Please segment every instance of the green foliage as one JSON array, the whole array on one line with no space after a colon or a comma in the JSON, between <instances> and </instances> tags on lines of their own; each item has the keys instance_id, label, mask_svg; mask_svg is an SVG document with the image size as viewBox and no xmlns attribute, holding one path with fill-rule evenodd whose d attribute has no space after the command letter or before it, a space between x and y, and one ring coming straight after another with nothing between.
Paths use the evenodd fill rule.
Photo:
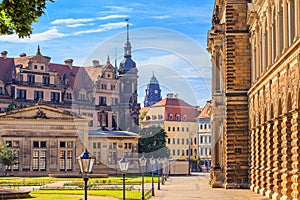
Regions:
<instances>
[{"instance_id":1,"label":"green foliage","mask_svg":"<svg viewBox=\"0 0 300 200\"><path fill-rule=\"evenodd\" d=\"M8 105L7 110L7 111L11 111L17 108L17 103L16 105L15 101L13 101Z\"/></svg>"},{"instance_id":2,"label":"green foliage","mask_svg":"<svg viewBox=\"0 0 300 200\"><path fill-rule=\"evenodd\" d=\"M32 28L31 26L33 22L37 22L39 17L43 14L46 7L46 0L29 0L31 1L25 0L3 0L0 4L0 35L12 34L15 33L21 38L28 37L32 32ZM51 2L54 2L54 0L47 0Z\"/></svg>"},{"instance_id":3,"label":"green foliage","mask_svg":"<svg viewBox=\"0 0 300 200\"><path fill-rule=\"evenodd\" d=\"M6 169L6 174L9 167L10 167L15 164L16 164L18 160L18 156L17 156L16 152L15 152L7 147L7 146L2 143L0 143L0 163L4 165Z\"/></svg>"},{"instance_id":4,"label":"green foliage","mask_svg":"<svg viewBox=\"0 0 300 200\"><path fill-rule=\"evenodd\" d=\"M142 121L145 117L147 113L146 111L144 112L142 112L139 116L139 121Z\"/></svg>"},{"instance_id":5,"label":"green foliage","mask_svg":"<svg viewBox=\"0 0 300 200\"><path fill-rule=\"evenodd\" d=\"M151 157L152 156L156 158L161 157L169 157L170 153L168 148L166 146L166 141L167 135L163 128L161 127L152 126L148 128L143 128L139 130L139 133L141 137L138 142L139 149L139 153L145 153L147 157Z\"/></svg>"}]
</instances>

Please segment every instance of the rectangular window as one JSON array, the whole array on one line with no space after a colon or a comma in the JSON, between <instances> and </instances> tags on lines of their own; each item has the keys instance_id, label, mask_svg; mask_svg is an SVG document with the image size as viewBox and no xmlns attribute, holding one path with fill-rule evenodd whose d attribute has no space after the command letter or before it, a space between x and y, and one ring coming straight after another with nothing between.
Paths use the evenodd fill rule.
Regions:
<instances>
[{"instance_id":1,"label":"rectangular window","mask_svg":"<svg viewBox=\"0 0 300 200\"><path fill-rule=\"evenodd\" d=\"M176 142L175 138L173 138L173 144L177 143Z\"/></svg>"},{"instance_id":2,"label":"rectangular window","mask_svg":"<svg viewBox=\"0 0 300 200\"><path fill-rule=\"evenodd\" d=\"M34 91L34 100L37 101L40 99L43 99L43 91Z\"/></svg>"},{"instance_id":3,"label":"rectangular window","mask_svg":"<svg viewBox=\"0 0 300 200\"><path fill-rule=\"evenodd\" d=\"M180 142L180 139L177 139L177 143L179 146Z\"/></svg>"},{"instance_id":4,"label":"rectangular window","mask_svg":"<svg viewBox=\"0 0 300 200\"><path fill-rule=\"evenodd\" d=\"M68 100L72 100L72 94L70 93L66 93L66 99Z\"/></svg>"},{"instance_id":5,"label":"rectangular window","mask_svg":"<svg viewBox=\"0 0 300 200\"><path fill-rule=\"evenodd\" d=\"M184 139L182 139L182 145L184 145Z\"/></svg>"},{"instance_id":6,"label":"rectangular window","mask_svg":"<svg viewBox=\"0 0 300 200\"><path fill-rule=\"evenodd\" d=\"M74 146L72 141L60 141L60 145L59 164L60 171L73 171L74 154L73 156L74 149L73 148Z\"/></svg>"},{"instance_id":7,"label":"rectangular window","mask_svg":"<svg viewBox=\"0 0 300 200\"><path fill-rule=\"evenodd\" d=\"M180 150L177 150L177 155L180 156Z\"/></svg>"},{"instance_id":8,"label":"rectangular window","mask_svg":"<svg viewBox=\"0 0 300 200\"><path fill-rule=\"evenodd\" d=\"M97 148L101 148L101 143L97 143Z\"/></svg>"},{"instance_id":9,"label":"rectangular window","mask_svg":"<svg viewBox=\"0 0 300 200\"><path fill-rule=\"evenodd\" d=\"M58 92L51 92L51 102L59 102L60 100L60 93Z\"/></svg>"},{"instance_id":10,"label":"rectangular window","mask_svg":"<svg viewBox=\"0 0 300 200\"><path fill-rule=\"evenodd\" d=\"M172 128L168 127L168 131L171 131L171 129Z\"/></svg>"},{"instance_id":11,"label":"rectangular window","mask_svg":"<svg viewBox=\"0 0 300 200\"><path fill-rule=\"evenodd\" d=\"M6 141L5 143L8 148L15 153L16 157L17 157L16 161L12 166L8 166L7 170L10 171L19 171L19 162L20 148L19 150L20 146L20 142L18 141Z\"/></svg>"},{"instance_id":12,"label":"rectangular window","mask_svg":"<svg viewBox=\"0 0 300 200\"><path fill-rule=\"evenodd\" d=\"M28 79L27 80L29 84L34 84L35 80L35 76L33 75L28 75Z\"/></svg>"},{"instance_id":13,"label":"rectangular window","mask_svg":"<svg viewBox=\"0 0 300 200\"><path fill-rule=\"evenodd\" d=\"M184 132L184 127L182 127L182 132Z\"/></svg>"},{"instance_id":14,"label":"rectangular window","mask_svg":"<svg viewBox=\"0 0 300 200\"><path fill-rule=\"evenodd\" d=\"M47 152L46 148L47 146L47 142L45 141L33 141L33 147L34 149L32 157L32 170L35 171L46 171L47 163L47 159L46 161L47 156Z\"/></svg>"},{"instance_id":15,"label":"rectangular window","mask_svg":"<svg viewBox=\"0 0 300 200\"><path fill-rule=\"evenodd\" d=\"M3 89L4 88L0 87L0 95L3 95Z\"/></svg>"},{"instance_id":16,"label":"rectangular window","mask_svg":"<svg viewBox=\"0 0 300 200\"><path fill-rule=\"evenodd\" d=\"M177 132L181 131L180 130L179 126L178 128L177 126Z\"/></svg>"},{"instance_id":17,"label":"rectangular window","mask_svg":"<svg viewBox=\"0 0 300 200\"><path fill-rule=\"evenodd\" d=\"M182 156L184 156L184 150L182 148Z\"/></svg>"},{"instance_id":18,"label":"rectangular window","mask_svg":"<svg viewBox=\"0 0 300 200\"><path fill-rule=\"evenodd\" d=\"M176 152L174 148L173 150L173 154L175 157L176 153L175 155Z\"/></svg>"},{"instance_id":19,"label":"rectangular window","mask_svg":"<svg viewBox=\"0 0 300 200\"><path fill-rule=\"evenodd\" d=\"M170 138L168 138L168 144L170 144Z\"/></svg>"},{"instance_id":20,"label":"rectangular window","mask_svg":"<svg viewBox=\"0 0 300 200\"><path fill-rule=\"evenodd\" d=\"M21 89L17 89L17 99L26 100L26 90Z\"/></svg>"},{"instance_id":21,"label":"rectangular window","mask_svg":"<svg viewBox=\"0 0 300 200\"><path fill-rule=\"evenodd\" d=\"M96 144L98 144L94 142L93 144L93 148L96 148Z\"/></svg>"},{"instance_id":22,"label":"rectangular window","mask_svg":"<svg viewBox=\"0 0 300 200\"><path fill-rule=\"evenodd\" d=\"M175 127L172 127L172 131L175 132Z\"/></svg>"},{"instance_id":23,"label":"rectangular window","mask_svg":"<svg viewBox=\"0 0 300 200\"><path fill-rule=\"evenodd\" d=\"M189 132L189 128L187 126L186 131L187 132Z\"/></svg>"},{"instance_id":24,"label":"rectangular window","mask_svg":"<svg viewBox=\"0 0 300 200\"><path fill-rule=\"evenodd\" d=\"M43 84L45 85L49 85L50 83L50 77L48 76L43 76Z\"/></svg>"},{"instance_id":25,"label":"rectangular window","mask_svg":"<svg viewBox=\"0 0 300 200\"><path fill-rule=\"evenodd\" d=\"M104 97L100 96L99 99L99 105L106 105L106 97Z\"/></svg>"}]
</instances>

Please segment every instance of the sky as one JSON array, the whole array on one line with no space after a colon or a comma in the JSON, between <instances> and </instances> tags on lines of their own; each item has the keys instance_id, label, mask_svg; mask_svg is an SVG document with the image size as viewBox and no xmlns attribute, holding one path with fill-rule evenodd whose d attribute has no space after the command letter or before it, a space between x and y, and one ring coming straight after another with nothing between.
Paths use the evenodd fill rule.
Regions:
<instances>
[{"instance_id":1,"label":"sky","mask_svg":"<svg viewBox=\"0 0 300 200\"><path fill-rule=\"evenodd\" d=\"M207 42L207 33L211 26L211 19L214 0L204 0L200 1L190 0L154 0L150 1L140 0L105 0L96 1L92 0L55 0L54 4L48 1L44 16L40 17L38 22L33 24L33 33L30 38L20 39L15 35L8 35L0 36L0 51L8 50L8 57L17 57L22 53L29 55L34 55L39 44L43 55L51 57L51 62L63 64L66 59L73 58L75 66L92 66L92 60L98 60L102 63L106 63L108 55L112 63L116 59L118 64L122 61L124 52L123 47L126 40L126 24L125 19L129 17L130 33L130 40L132 47L132 58L136 63L139 71L138 90L139 102L143 104L146 87L151 78L153 71L160 84L163 98L169 93L178 94L178 97L195 106L204 106L205 102L211 98L211 70L210 55L206 52Z\"/></svg>"}]
</instances>

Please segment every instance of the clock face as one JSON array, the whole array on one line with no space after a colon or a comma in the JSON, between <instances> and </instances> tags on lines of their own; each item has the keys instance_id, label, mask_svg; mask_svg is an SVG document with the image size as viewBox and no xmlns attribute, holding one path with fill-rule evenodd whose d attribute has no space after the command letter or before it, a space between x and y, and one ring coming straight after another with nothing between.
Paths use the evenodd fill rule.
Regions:
<instances>
[{"instance_id":1,"label":"clock face","mask_svg":"<svg viewBox=\"0 0 300 200\"><path fill-rule=\"evenodd\" d=\"M154 90L154 93L157 94L158 92L158 90Z\"/></svg>"}]
</instances>

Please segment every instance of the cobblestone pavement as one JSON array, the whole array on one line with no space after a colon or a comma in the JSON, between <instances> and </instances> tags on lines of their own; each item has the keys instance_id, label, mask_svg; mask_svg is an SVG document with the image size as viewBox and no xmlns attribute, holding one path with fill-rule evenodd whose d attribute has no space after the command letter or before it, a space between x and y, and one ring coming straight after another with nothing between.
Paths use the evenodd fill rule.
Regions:
<instances>
[{"instance_id":1,"label":"cobblestone pavement","mask_svg":"<svg viewBox=\"0 0 300 200\"><path fill-rule=\"evenodd\" d=\"M265 197L250 191L251 190L242 190L232 189L228 190L220 188L211 188L208 184L209 179L207 174L200 173L198 174L193 174L192 176L170 177L166 184L161 186L161 190L155 190L155 197L152 197L151 200L193 200L197 199L218 200L269 200ZM157 188L157 185L154 186Z\"/></svg>"}]
</instances>

